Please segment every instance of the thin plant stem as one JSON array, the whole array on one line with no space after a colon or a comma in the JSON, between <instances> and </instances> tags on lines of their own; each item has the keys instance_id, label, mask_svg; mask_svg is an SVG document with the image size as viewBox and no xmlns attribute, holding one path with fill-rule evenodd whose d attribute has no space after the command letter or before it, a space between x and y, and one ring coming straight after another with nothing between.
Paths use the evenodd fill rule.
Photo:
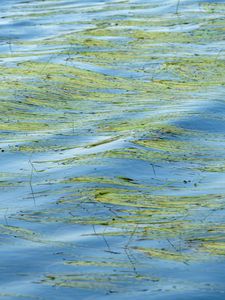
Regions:
<instances>
[{"instance_id":1,"label":"thin plant stem","mask_svg":"<svg viewBox=\"0 0 225 300\"><path fill-rule=\"evenodd\" d=\"M176 14L178 14L180 4L180 0L178 0L177 3L176 10Z\"/></svg>"}]
</instances>

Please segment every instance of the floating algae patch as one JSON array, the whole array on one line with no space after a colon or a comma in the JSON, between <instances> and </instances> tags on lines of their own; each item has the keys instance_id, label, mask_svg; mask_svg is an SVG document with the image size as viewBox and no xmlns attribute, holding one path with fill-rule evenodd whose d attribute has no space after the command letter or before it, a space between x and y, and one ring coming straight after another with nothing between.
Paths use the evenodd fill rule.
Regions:
<instances>
[{"instance_id":1,"label":"floating algae patch","mask_svg":"<svg viewBox=\"0 0 225 300\"><path fill-rule=\"evenodd\" d=\"M204 242L201 246L201 250L217 256L217 255L221 256L220 255L224 256L225 254L225 242L212 242L208 241L210 242Z\"/></svg>"},{"instance_id":2,"label":"floating algae patch","mask_svg":"<svg viewBox=\"0 0 225 300\"><path fill-rule=\"evenodd\" d=\"M159 280L157 278L140 276L111 273L112 274L106 273L89 273L85 274L79 273L81 274L61 274L63 275L53 274L47 275L40 283L54 286L59 287L68 287L88 289L94 290L99 289L108 290L112 292L119 292L124 290L126 288L122 285L126 284L138 286L138 284L142 281L149 283Z\"/></svg>"},{"instance_id":3,"label":"floating algae patch","mask_svg":"<svg viewBox=\"0 0 225 300\"><path fill-rule=\"evenodd\" d=\"M177 59L173 62L165 63L165 65L162 65L162 68L168 69L173 71L184 80L201 82L206 83L207 81L207 87L211 85L219 85L224 84L225 80L224 71L224 60L217 56L211 57L200 57L196 56L188 59L177 60Z\"/></svg>"},{"instance_id":4,"label":"floating algae patch","mask_svg":"<svg viewBox=\"0 0 225 300\"><path fill-rule=\"evenodd\" d=\"M14 151L26 152L30 152L35 153L39 152L41 153L51 151L57 152L58 151L64 151L76 148L77 147L79 146L75 145L67 145L69 146L63 145L58 145L49 143L45 141L46 142L41 143L38 141L34 142L36 143L30 143L26 145L20 145L14 148L16 150Z\"/></svg>"},{"instance_id":5,"label":"floating algae patch","mask_svg":"<svg viewBox=\"0 0 225 300\"><path fill-rule=\"evenodd\" d=\"M155 149L160 150L171 152L177 152L190 150L190 145L187 143L179 141L173 140L165 140L161 139L159 140L141 140L134 142L137 143L139 145Z\"/></svg>"},{"instance_id":6,"label":"floating algae patch","mask_svg":"<svg viewBox=\"0 0 225 300\"><path fill-rule=\"evenodd\" d=\"M151 194L145 190L140 191L121 188L98 188L96 187L73 195L65 197L57 201L58 207L53 207L48 211L24 211L17 216L18 219L36 222L58 222L76 224L86 224L105 225L117 228L130 228L128 226L140 224L141 228L134 234L149 237L162 237L171 236L176 237L181 231L186 239L193 239L197 229L199 235L205 231L213 231L218 232L222 230L213 224L201 223L201 220L197 223L192 220L201 209L207 209L220 210L224 205L224 196L219 194L192 196L170 196ZM131 233L128 229L127 236Z\"/></svg>"},{"instance_id":7,"label":"floating algae patch","mask_svg":"<svg viewBox=\"0 0 225 300\"><path fill-rule=\"evenodd\" d=\"M112 189L102 189L96 192L95 198L97 202L109 203L117 205L146 208L164 209L168 211L176 209L178 213L179 212L185 211L195 207L214 206L216 207L222 203L223 203L224 199L223 195L210 195L188 196L172 196L156 195L152 195L148 193L140 192L135 192L128 190L115 189L111 188Z\"/></svg>"},{"instance_id":8,"label":"floating algae patch","mask_svg":"<svg viewBox=\"0 0 225 300\"><path fill-rule=\"evenodd\" d=\"M37 297L35 296L23 294L9 293L7 293L1 292L0 295L0 297L9 298L18 299L16 298L21 299L32 299L37 300L41 299L38 295Z\"/></svg>"},{"instance_id":9,"label":"floating algae patch","mask_svg":"<svg viewBox=\"0 0 225 300\"><path fill-rule=\"evenodd\" d=\"M149 248L142 248L140 247L135 249L146 254L152 258L154 258L164 260L171 260L183 262L188 262L188 261L193 259L193 257L189 255L182 253L178 251L176 252L172 252L164 250Z\"/></svg>"},{"instance_id":10,"label":"floating algae patch","mask_svg":"<svg viewBox=\"0 0 225 300\"><path fill-rule=\"evenodd\" d=\"M224 173L225 171L225 166L222 162L221 164L211 165L211 164L207 166L197 168L199 169L199 170L204 172L219 173Z\"/></svg>"},{"instance_id":11,"label":"floating algae patch","mask_svg":"<svg viewBox=\"0 0 225 300\"><path fill-rule=\"evenodd\" d=\"M37 233L30 230L19 227L6 225L0 225L0 234L5 235L26 240L40 243L43 242L43 241L40 235Z\"/></svg>"},{"instance_id":12,"label":"floating algae patch","mask_svg":"<svg viewBox=\"0 0 225 300\"><path fill-rule=\"evenodd\" d=\"M0 180L0 187L17 187L21 185L25 186L23 185L25 185L23 181L19 181L15 182L4 180Z\"/></svg>"},{"instance_id":13,"label":"floating algae patch","mask_svg":"<svg viewBox=\"0 0 225 300\"><path fill-rule=\"evenodd\" d=\"M65 183L84 183L89 184L89 183L109 185L113 185L130 186L136 186L136 184L139 188L144 186L139 184L134 180L130 178L124 177L118 177L114 178L106 177L96 177L92 176L94 177L78 177L72 178L65 180Z\"/></svg>"},{"instance_id":14,"label":"floating algae patch","mask_svg":"<svg viewBox=\"0 0 225 300\"><path fill-rule=\"evenodd\" d=\"M5 173L0 173L0 187L14 187L23 186L25 185L28 178L27 174L21 174L21 172L19 177L18 175L20 174L16 173L11 173L3 172Z\"/></svg>"},{"instance_id":15,"label":"floating algae patch","mask_svg":"<svg viewBox=\"0 0 225 300\"><path fill-rule=\"evenodd\" d=\"M173 162L181 162L190 161L188 162L198 163L210 161L210 158L204 156L192 158L192 153L194 152L190 152L188 156L187 153L183 154L179 152L179 155L175 155L175 154L170 152L168 153L153 151L142 149L131 147L133 148L125 148L108 151L104 152L101 156L104 157L115 158L141 160L146 161L151 163L158 162L164 162L168 163Z\"/></svg>"},{"instance_id":16,"label":"floating algae patch","mask_svg":"<svg viewBox=\"0 0 225 300\"><path fill-rule=\"evenodd\" d=\"M223 3L217 2L213 3L215 2L204 2L206 3L201 3L201 5L205 10L206 12L213 13L220 13L220 14L224 13L225 9L225 4Z\"/></svg>"},{"instance_id":17,"label":"floating algae patch","mask_svg":"<svg viewBox=\"0 0 225 300\"><path fill-rule=\"evenodd\" d=\"M173 116L173 115L168 114L162 114L164 115L158 117L154 116L146 118L141 118L126 120L127 121L115 122L115 121L110 124L104 124L100 129L100 131L119 132L124 132L122 131L128 132L128 131L136 133L140 132L147 133L153 133L157 131L160 133L160 132L164 133L179 134L186 133L187 131L174 125L168 125L167 126L166 121L170 120ZM159 122L160 118L162 123ZM178 115L174 116L177 117L178 119Z\"/></svg>"},{"instance_id":18,"label":"floating algae patch","mask_svg":"<svg viewBox=\"0 0 225 300\"><path fill-rule=\"evenodd\" d=\"M105 139L104 140L92 143L89 144L84 147L86 148L90 148L99 146L110 143L116 141L121 137L123 136L121 135L122 136L117 136Z\"/></svg>"},{"instance_id":19,"label":"floating algae patch","mask_svg":"<svg viewBox=\"0 0 225 300\"><path fill-rule=\"evenodd\" d=\"M142 144L142 140L137 140L132 142L131 146L122 148L120 147L113 150L100 150L95 153L88 154L84 154L80 153L76 155L72 155L71 157L53 160L49 160L50 163L67 166L72 165L107 165L110 161L110 163L118 161L122 159L131 162L135 162L140 161L149 162L151 165L155 163L164 163L168 164L172 162L190 163L189 168L197 170L203 170L203 164L210 163L216 163L220 162L223 163L223 157L213 157L213 149L208 149L203 146L193 145L188 146L187 149L182 150L178 151L170 151L170 149L162 148L161 150L161 146L155 147L150 148L145 145L138 145L139 143ZM170 134L168 135L175 138L178 134L172 131L168 131L165 135Z\"/></svg>"},{"instance_id":20,"label":"floating algae patch","mask_svg":"<svg viewBox=\"0 0 225 300\"><path fill-rule=\"evenodd\" d=\"M129 267L129 264L127 263L118 262L106 261L83 261L76 260L72 261L66 261L65 264L68 265L73 266L90 267L90 266L103 267L123 268L125 268Z\"/></svg>"},{"instance_id":21,"label":"floating algae patch","mask_svg":"<svg viewBox=\"0 0 225 300\"><path fill-rule=\"evenodd\" d=\"M98 84L102 88L117 88L129 90L133 89L136 86L142 86L138 81L132 80L133 84L132 88L129 84L129 80L124 79L119 77L108 77L102 74L85 70L80 69L68 66L50 63L44 63L26 62L21 64L22 72L26 75L38 77L37 76L45 77L47 73L49 76L49 82L54 81L58 82L63 84L62 88L66 91L67 84L71 84L71 89L74 88L76 83L76 89L80 88L85 87L85 89L93 87L93 88L97 88ZM74 77L69 77L69 75L72 76Z\"/></svg>"}]
</instances>

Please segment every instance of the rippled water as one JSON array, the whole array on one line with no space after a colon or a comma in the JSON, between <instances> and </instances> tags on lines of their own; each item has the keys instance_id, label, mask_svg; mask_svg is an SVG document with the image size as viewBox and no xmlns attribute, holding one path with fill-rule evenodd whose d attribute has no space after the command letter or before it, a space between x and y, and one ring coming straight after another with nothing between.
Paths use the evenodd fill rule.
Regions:
<instances>
[{"instance_id":1,"label":"rippled water","mask_svg":"<svg viewBox=\"0 0 225 300\"><path fill-rule=\"evenodd\" d=\"M225 175L224 30L225 1L92 0L52 0L44 1L2 0L0 11L0 100L0 142L0 187L1 191L0 214L1 299L183 299L224 299L225 259L225 190L224 183Z\"/></svg>"}]
</instances>

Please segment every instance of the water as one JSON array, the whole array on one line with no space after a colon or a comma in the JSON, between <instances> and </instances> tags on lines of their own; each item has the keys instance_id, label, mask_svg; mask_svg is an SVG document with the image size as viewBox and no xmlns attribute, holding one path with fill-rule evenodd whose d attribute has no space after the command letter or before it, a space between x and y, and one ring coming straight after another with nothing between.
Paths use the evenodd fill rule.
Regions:
<instances>
[{"instance_id":1,"label":"water","mask_svg":"<svg viewBox=\"0 0 225 300\"><path fill-rule=\"evenodd\" d=\"M0 18L1 107L0 138L0 187L1 191L0 212L1 274L0 299L9 299L171 299L224 299L225 231L224 215L225 129L224 108L224 1L179 1L168 0L164 1L125 0L91 1L70 0L32 1L13 0L1 1Z\"/></svg>"}]
</instances>

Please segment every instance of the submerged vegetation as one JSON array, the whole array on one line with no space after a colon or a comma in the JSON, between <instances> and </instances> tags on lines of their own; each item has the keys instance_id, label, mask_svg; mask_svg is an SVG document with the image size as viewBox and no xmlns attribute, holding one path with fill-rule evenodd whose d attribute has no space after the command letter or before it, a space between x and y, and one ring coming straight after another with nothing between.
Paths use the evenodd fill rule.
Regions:
<instances>
[{"instance_id":1,"label":"submerged vegetation","mask_svg":"<svg viewBox=\"0 0 225 300\"><path fill-rule=\"evenodd\" d=\"M193 283L192 274L198 268L198 282L210 263L214 263L214 269L220 275L225 253L225 193L223 182L225 169L224 114L224 21L225 3L208 1L182 3L182 1L89 1L22 1L18 0L6 5L2 15L3 26L20 27L7 37L2 33L0 47L0 101L0 151L1 159L0 188L2 194L0 236L3 258L6 262L2 268L7 268L6 283L0 297L31 299L44 295L69 299L75 288L81 300L92 293L97 298L120 293L137 300L140 293L159 295L164 293L184 293L213 291L218 294L224 292L219 279L209 283L210 279L203 276L198 286ZM23 275L27 293L33 289L35 293L25 296L23 286L11 291L11 272L16 283ZM10 261L13 252L19 254L15 268ZM40 266L36 265L35 258L38 252ZM176 273L183 272L182 279ZM26 258L31 267L25 263Z\"/></svg>"}]
</instances>

